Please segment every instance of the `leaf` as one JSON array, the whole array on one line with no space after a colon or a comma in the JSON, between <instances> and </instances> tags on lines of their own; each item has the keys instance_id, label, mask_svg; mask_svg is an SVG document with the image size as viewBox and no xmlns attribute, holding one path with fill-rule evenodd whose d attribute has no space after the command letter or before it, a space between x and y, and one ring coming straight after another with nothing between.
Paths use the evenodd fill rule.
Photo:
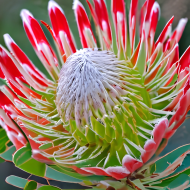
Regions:
<instances>
[{"instance_id":1,"label":"leaf","mask_svg":"<svg viewBox=\"0 0 190 190\"><path fill-rule=\"evenodd\" d=\"M9 139L7 135L5 130L2 128L0 130L0 153L2 153L6 150L7 146L7 144L9 141Z\"/></svg>"},{"instance_id":2,"label":"leaf","mask_svg":"<svg viewBox=\"0 0 190 190\"><path fill-rule=\"evenodd\" d=\"M48 144L44 144L39 147L40 150L44 150L49 148L52 147L52 143L46 143Z\"/></svg>"},{"instance_id":3,"label":"leaf","mask_svg":"<svg viewBox=\"0 0 190 190\"><path fill-rule=\"evenodd\" d=\"M167 187L167 188L172 190L172 189L176 188L181 189L186 189L184 188L188 186L190 181L190 177L188 175L184 174L180 174L179 176L175 176L175 177L164 180L160 182L160 181L151 185L161 187Z\"/></svg>"},{"instance_id":4,"label":"leaf","mask_svg":"<svg viewBox=\"0 0 190 190\"><path fill-rule=\"evenodd\" d=\"M185 186L186 188L188 184L189 186L190 178L189 176L185 174L182 174L180 175L168 185L168 188L171 189L179 187L178 188L180 187L180 189L185 189Z\"/></svg>"},{"instance_id":5,"label":"leaf","mask_svg":"<svg viewBox=\"0 0 190 190\"><path fill-rule=\"evenodd\" d=\"M137 60L135 67L136 68L137 68L140 74L143 75L145 71L146 65L146 49L145 42L146 44L145 39L145 34L143 31L143 35L142 35L140 47Z\"/></svg>"},{"instance_id":6,"label":"leaf","mask_svg":"<svg viewBox=\"0 0 190 190\"><path fill-rule=\"evenodd\" d=\"M50 165L51 166L47 166L61 173L65 173L63 174L66 175L71 176L80 180L84 182L85 181L90 182L91 185L91 182L89 181L101 181L106 179L106 177L104 176L93 175L89 176L85 176L75 172L76 171L71 172L73 171L66 170L68 169L63 167L64 166ZM90 183L86 184L86 185L90 185L88 184ZM73 182L75 182L74 180ZM77 181L76 183L78 183Z\"/></svg>"},{"instance_id":7,"label":"leaf","mask_svg":"<svg viewBox=\"0 0 190 190\"><path fill-rule=\"evenodd\" d=\"M20 188L24 189L25 186L27 182L27 180L23 178L12 175L8 177L7 176L6 181L7 183L17 187Z\"/></svg>"},{"instance_id":8,"label":"leaf","mask_svg":"<svg viewBox=\"0 0 190 190\"><path fill-rule=\"evenodd\" d=\"M139 189L143 190L147 190L145 188L139 179L137 179L131 182L134 184L135 184L135 187L136 185Z\"/></svg>"},{"instance_id":9,"label":"leaf","mask_svg":"<svg viewBox=\"0 0 190 190\"><path fill-rule=\"evenodd\" d=\"M147 167L147 174L144 175L148 176L144 178L141 180L145 183L143 184L148 184L154 186L163 187L167 187L171 184L176 184L174 183L181 180L177 180L178 178L181 179L180 175L181 176L184 176L184 184L182 182L181 185L185 185L187 184L185 183L189 183L189 179L188 175L190 174L190 168L189 170L190 162L189 164L190 158L189 154L190 152L190 144L179 147L158 160L154 163L149 166L149 170ZM143 167L141 171L146 170ZM184 188L179 187L182 189Z\"/></svg>"},{"instance_id":10,"label":"leaf","mask_svg":"<svg viewBox=\"0 0 190 190\"><path fill-rule=\"evenodd\" d=\"M0 157L4 159L4 160L11 161L12 161L12 157L13 153L17 150L16 149L14 146L11 146L7 151L2 154L0 154Z\"/></svg>"},{"instance_id":11,"label":"leaf","mask_svg":"<svg viewBox=\"0 0 190 190\"><path fill-rule=\"evenodd\" d=\"M189 170L190 166L190 154L187 154L181 165L181 166L178 167L172 174L172 176L178 174L182 172L184 173L184 172L188 175L190 175L190 168Z\"/></svg>"},{"instance_id":12,"label":"leaf","mask_svg":"<svg viewBox=\"0 0 190 190\"><path fill-rule=\"evenodd\" d=\"M99 135L100 135L100 137L104 138L105 134L105 129L104 125L103 125L92 116L91 119L92 127L95 132Z\"/></svg>"},{"instance_id":13,"label":"leaf","mask_svg":"<svg viewBox=\"0 0 190 190\"><path fill-rule=\"evenodd\" d=\"M46 185L44 186L42 186L36 190L62 190L60 188L52 186Z\"/></svg>"},{"instance_id":14,"label":"leaf","mask_svg":"<svg viewBox=\"0 0 190 190\"><path fill-rule=\"evenodd\" d=\"M46 168L46 164L44 163L42 163L32 158L31 151L29 144L27 144L27 146L20 149L16 151L13 157L13 161L15 165L16 166L21 169L31 174L36 175L42 177L44 177Z\"/></svg>"},{"instance_id":15,"label":"leaf","mask_svg":"<svg viewBox=\"0 0 190 190\"><path fill-rule=\"evenodd\" d=\"M88 190L105 190L105 189L93 187L92 189L85 189Z\"/></svg>"},{"instance_id":16,"label":"leaf","mask_svg":"<svg viewBox=\"0 0 190 190\"><path fill-rule=\"evenodd\" d=\"M32 180L33 181L28 181L25 186L24 189L25 190L36 190L37 188L37 182L36 182Z\"/></svg>"},{"instance_id":17,"label":"leaf","mask_svg":"<svg viewBox=\"0 0 190 190\"><path fill-rule=\"evenodd\" d=\"M162 172L172 163L179 157L185 153L186 151L190 151L190 145L188 144L189 145L185 145L178 148L174 150L168 154L161 158L157 161L156 161L155 165L156 163L156 169L155 173L160 173Z\"/></svg>"},{"instance_id":18,"label":"leaf","mask_svg":"<svg viewBox=\"0 0 190 190\"><path fill-rule=\"evenodd\" d=\"M73 182L78 183L82 182L82 180L66 175L51 168L47 166L46 175L46 177L59 181L69 182Z\"/></svg>"},{"instance_id":19,"label":"leaf","mask_svg":"<svg viewBox=\"0 0 190 190\"><path fill-rule=\"evenodd\" d=\"M1 158L0 159L0 163L3 163L5 160Z\"/></svg>"}]
</instances>

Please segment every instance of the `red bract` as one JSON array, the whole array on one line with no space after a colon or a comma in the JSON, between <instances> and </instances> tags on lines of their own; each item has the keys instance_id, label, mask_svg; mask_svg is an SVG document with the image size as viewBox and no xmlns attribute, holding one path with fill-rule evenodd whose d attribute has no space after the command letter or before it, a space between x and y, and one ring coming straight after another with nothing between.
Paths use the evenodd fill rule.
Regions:
<instances>
[{"instance_id":1,"label":"red bract","mask_svg":"<svg viewBox=\"0 0 190 190\"><path fill-rule=\"evenodd\" d=\"M97 16L99 26L101 29L103 33L104 40L106 41L106 44L110 44L110 43L112 40L111 30L109 20L107 9L105 4L104 0L94 0L95 11Z\"/></svg>"},{"instance_id":2,"label":"red bract","mask_svg":"<svg viewBox=\"0 0 190 190\"><path fill-rule=\"evenodd\" d=\"M112 2L112 8L114 23L117 36L117 38L118 50L120 47L120 49L122 48L124 52L126 51L127 41L127 25L126 21L125 6L124 0L118 0L120 1L115 0L113 1Z\"/></svg>"},{"instance_id":3,"label":"red bract","mask_svg":"<svg viewBox=\"0 0 190 190\"><path fill-rule=\"evenodd\" d=\"M56 37L56 41L58 42L60 49L63 53L62 53L63 55L66 50L64 49L68 48L63 46L65 46L63 41L62 40L60 36L60 33L61 31L65 33L64 34L70 49L71 49L72 53L75 53L76 51L75 45L74 45L73 41L67 21L63 11L59 6L57 3L52 0L53 1L49 1L48 7L49 15L53 28L54 33Z\"/></svg>"},{"instance_id":4,"label":"red bract","mask_svg":"<svg viewBox=\"0 0 190 190\"><path fill-rule=\"evenodd\" d=\"M27 73L32 77L35 82L40 83L38 84L46 87L48 86L48 82L43 75L43 74L38 71L38 70L32 63L29 59L24 53L12 39L12 38L7 34L4 35L5 42L7 46L9 49L17 59Z\"/></svg>"},{"instance_id":5,"label":"red bract","mask_svg":"<svg viewBox=\"0 0 190 190\"><path fill-rule=\"evenodd\" d=\"M11 119L12 118L10 117L15 118L19 115L23 115L21 111L16 108L15 107L7 97L4 93L0 92L0 97L1 101L0 106L0 121L1 125L5 130L7 134L7 135L12 142L15 146L17 150L26 145L27 141L22 131L18 127Z\"/></svg>"},{"instance_id":6,"label":"red bract","mask_svg":"<svg viewBox=\"0 0 190 190\"><path fill-rule=\"evenodd\" d=\"M110 48L110 47L112 40L111 28L108 14L105 2L103 1L105 0L93 0L94 4L94 7L90 4L88 0L87 0L91 13L93 16L94 21L97 27L98 32L101 37L100 40L102 48L106 46L109 50Z\"/></svg>"},{"instance_id":7,"label":"red bract","mask_svg":"<svg viewBox=\"0 0 190 190\"><path fill-rule=\"evenodd\" d=\"M42 62L53 79L57 79L57 75L53 74L58 72L56 66L58 66L58 62L54 52L53 51L44 34L38 22L34 18L30 12L26 10L22 10L21 12L21 16L23 23L24 28L29 39L39 58Z\"/></svg>"},{"instance_id":8,"label":"red bract","mask_svg":"<svg viewBox=\"0 0 190 190\"><path fill-rule=\"evenodd\" d=\"M0 48L0 55L1 53L0 60L0 65L3 72L5 76L12 88L14 88L14 91L21 96L26 97L23 93L24 92L20 91L21 87L20 82L22 82L26 84L28 84L24 77L23 76L17 68L12 60L8 55L5 50L1 47Z\"/></svg>"},{"instance_id":9,"label":"red bract","mask_svg":"<svg viewBox=\"0 0 190 190\"><path fill-rule=\"evenodd\" d=\"M136 25L137 16L136 14L137 12L138 0L135 0L131 1L131 4L129 16L129 23L130 39L130 43L132 52L130 53L133 53L135 41Z\"/></svg>"},{"instance_id":10,"label":"red bract","mask_svg":"<svg viewBox=\"0 0 190 190\"><path fill-rule=\"evenodd\" d=\"M93 47L95 45L96 41L93 34L91 27L91 25L85 10L82 4L77 0L75 0L74 3L74 7L75 15L78 27L82 45L83 45L83 48Z\"/></svg>"},{"instance_id":11,"label":"red bract","mask_svg":"<svg viewBox=\"0 0 190 190\"><path fill-rule=\"evenodd\" d=\"M168 34L171 30L171 26L174 19L174 17L172 17L168 22L160 35L155 44L155 48L158 44L159 43L164 43L167 38L169 34Z\"/></svg>"}]
</instances>

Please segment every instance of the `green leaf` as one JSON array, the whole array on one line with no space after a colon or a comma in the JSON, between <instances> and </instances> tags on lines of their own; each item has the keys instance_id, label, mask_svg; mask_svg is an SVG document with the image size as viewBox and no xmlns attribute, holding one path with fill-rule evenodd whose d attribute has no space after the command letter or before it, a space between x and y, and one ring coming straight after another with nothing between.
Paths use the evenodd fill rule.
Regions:
<instances>
[{"instance_id":1,"label":"green leaf","mask_svg":"<svg viewBox=\"0 0 190 190\"><path fill-rule=\"evenodd\" d=\"M104 125L103 125L92 116L91 119L92 127L95 132L99 135L100 135L100 137L104 138L105 134L105 129Z\"/></svg>"},{"instance_id":2,"label":"green leaf","mask_svg":"<svg viewBox=\"0 0 190 190\"><path fill-rule=\"evenodd\" d=\"M105 189L93 187L92 189L85 189L88 190L105 190Z\"/></svg>"},{"instance_id":3,"label":"green leaf","mask_svg":"<svg viewBox=\"0 0 190 190\"><path fill-rule=\"evenodd\" d=\"M4 80L0 78L0 86L7 85L6 80Z\"/></svg>"},{"instance_id":4,"label":"green leaf","mask_svg":"<svg viewBox=\"0 0 190 190\"><path fill-rule=\"evenodd\" d=\"M86 139L85 135L78 129L77 129L73 132L72 136L73 134L73 136L80 145L80 146L84 146L89 143L88 142Z\"/></svg>"},{"instance_id":5,"label":"green leaf","mask_svg":"<svg viewBox=\"0 0 190 190\"><path fill-rule=\"evenodd\" d=\"M95 134L93 130L88 126L85 127L85 132L86 138L89 144L92 144L96 142Z\"/></svg>"},{"instance_id":6,"label":"green leaf","mask_svg":"<svg viewBox=\"0 0 190 190\"><path fill-rule=\"evenodd\" d=\"M52 143L46 143L48 144L44 144L39 147L40 150L44 150L49 148L52 147Z\"/></svg>"},{"instance_id":7,"label":"green leaf","mask_svg":"<svg viewBox=\"0 0 190 190\"><path fill-rule=\"evenodd\" d=\"M141 43L138 55L137 61L135 67L136 68L137 68L140 74L143 75L145 71L146 63L146 52L145 41L145 37L146 36L142 35Z\"/></svg>"},{"instance_id":8,"label":"green leaf","mask_svg":"<svg viewBox=\"0 0 190 190\"><path fill-rule=\"evenodd\" d=\"M6 151L7 147L5 146L1 147L0 148L0 153L2 153Z\"/></svg>"},{"instance_id":9,"label":"green leaf","mask_svg":"<svg viewBox=\"0 0 190 190\"><path fill-rule=\"evenodd\" d=\"M15 165L16 166L21 169L31 174L36 175L42 177L44 177L45 173L46 167L45 163L42 163L32 158L31 151L29 144L28 143L26 147L22 147L21 149L17 150L13 157L13 161Z\"/></svg>"},{"instance_id":10,"label":"green leaf","mask_svg":"<svg viewBox=\"0 0 190 190\"><path fill-rule=\"evenodd\" d=\"M2 150L5 148L6 150L7 144L9 141L9 139L7 135L5 130L2 128L1 127L0 132L0 153L4 153L1 151Z\"/></svg>"},{"instance_id":11,"label":"green leaf","mask_svg":"<svg viewBox=\"0 0 190 190\"><path fill-rule=\"evenodd\" d=\"M49 167L59 172L64 173L64 175L66 175L71 176L80 180L87 185L89 185L89 183L92 184L90 181L101 181L106 179L106 177L104 176L93 175L91 176L85 176L75 172L76 171L68 171L68 168L64 168L63 166L51 165ZM78 183L78 181L74 182L76 181L72 181L75 183Z\"/></svg>"},{"instance_id":12,"label":"green leaf","mask_svg":"<svg viewBox=\"0 0 190 190\"><path fill-rule=\"evenodd\" d=\"M190 149L190 145L188 144L189 145L185 145L178 148L171 152L165 156L161 158L157 161L156 161L155 165L156 163L156 169L155 173L160 173L162 172L172 163L179 157L187 151L189 151Z\"/></svg>"},{"instance_id":13,"label":"green leaf","mask_svg":"<svg viewBox=\"0 0 190 190\"><path fill-rule=\"evenodd\" d=\"M25 186L24 189L25 190L36 190L37 188L37 182L33 181L28 181Z\"/></svg>"},{"instance_id":14,"label":"green leaf","mask_svg":"<svg viewBox=\"0 0 190 190\"><path fill-rule=\"evenodd\" d=\"M42 186L36 190L62 190L60 188L52 186L46 185L44 186Z\"/></svg>"},{"instance_id":15,"label":"green leaf","mask_svg":"<svg viewBox=\"0 0 190 190\"><path fill-rule=\"evenodd\" d=\"M147 190L145 188L139 179L137 179L131 182L134 184L135 184L135 187L136 185L139 189L143 190Z\"/></svg>"},{"instance_id":16,"label":"green leaf","mask_svg":"<svg viewBox=\"0 0 190 190\"><path fill-rule=\"evenodd\" d=\"M188 175L190 175L190 168L189 170L190 166L190 155L188 154L187 154L182 163L175 171L171 174L172 176L178 174L182 172L184 173L184 172Z\"/></svg>"},{"instance_id":17,"label":"green leaf","mask_svg":"<svg viewBox=\"0 0 190 190\"><path fill-rule=\"evenodd\" d=\"M180 176L184 176L184 183L188 183L189 181L190 169L189 170L190 164L190 157L189 155L190 145L185 145L178 148L164 156L154 163L149 166L147 178L146 177L141 180L145 182L145 183L151 185L159 187L167 187L171 184L174 184L178 182L182 181ZM180 186L180 184L175 186ZM154 176L153 178L150 176Z\"/></svg>"},{"instance_id":18,"label":"green leaf","mask_svg":"<svg viewBox=\"0 0 190 190\"><path fill-rule=\"evenodd\" d=\"M0 163L3 163L5 160L1 158L0 159Z\"/></svg>"},{"instance_id":19,"label":"green leaf","mask_svg":"<svg viewBox=\"0 0 190 190\"><path fill-rule=\"evenodd\" d=\"M10 141L7 135L5 130L2 128L0 130L0 153L3 153L7 148L7 143Z\"/></svg>"},{"instance_id":20,"label":"green leaf","mask_svg":"<svg viewBox=\"0 0 190 190\"><path fill-rule=\"evenodd\" d=\"M167 187L169 189L177 188L180 189L185 189L180 186L183 186L184 184L185 188L188 184L189 186L190 178L188 175L184 174L180 174L180 175L172 177L173 178L168 178L165 180L159 181L155 183L151 184L154 186L161 187Z\"/></svg>"},{"instance_id":21,"label":"green leaf","mask_svg":"<svg viewBox=\"0 0 190 190\"><path fill-rule=\"evenodd\" d=\"M190 177L189 176L185 174L181 174L181 176L180 174L178 178L177 178L168 185L168 189L178 188L176 187L180 188L178 187L185 185L185 187L188 185L189 185L190 179ZM179 189L186 189L184 188L180 187L182 188ZM186 186L185 184L186 182Z\"/></svg>"},{"instance_id":22,"label":"green leaf","mask_svg":"<svg viewBox=\"0 0 190 190\"><path fill-rule=\"evenodd\" d=\"M11 161L12 161L12 157L13 153L17 150L16 149L13 145L12 147L10 147L7 151L2 154L0 154L0 157L4 159L4 160Z\"/></svg>"},{"instance_id":23,"label":"green leaf","mask_svg":"<svg viewBox=\"0 0 190 190\"><path fill-rule=\"evenodd\" d=\"M23 178L12 175L8 177L7 176L6 181L7 183L17 187L20 188L22 188L22 190L25 186L27 182L27 180Z\"/></svg>"},{"instance_id":24,"label":"green leaf","mask_svg":"<svg viewBox=\"0 0 190 190\"><path fill-rule=\"evenodd\" d=\"M69 182L73 182L78 183L82 182L82 180L66 175L55 170L47 166L46 175L46 177L59 181Z\"/></svg>"},{"instance_id":25,"label":"green leaf","mask_svg":"<svg viewBox=\"0 0 190 190\"><path fill-rule=\"evenodd\" d=\"M26 104L31 107L35 107L35 104L30 101L29 100L24 98L20 96L18 96L20 100L21 100Z\"/></svg>"}]
</instances>

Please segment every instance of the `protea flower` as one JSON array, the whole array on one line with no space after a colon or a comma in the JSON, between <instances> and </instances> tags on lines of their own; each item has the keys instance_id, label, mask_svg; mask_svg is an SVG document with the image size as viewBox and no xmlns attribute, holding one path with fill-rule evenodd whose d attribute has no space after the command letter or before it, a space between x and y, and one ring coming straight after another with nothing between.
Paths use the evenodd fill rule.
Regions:
<instances>
[{"instance_id":1,"label":"protea flower","mask_svg":"<svg viewBox=\"0 0 190 190\"><path fill-rule=\"evenodd\" d=\"M6 146L8 140L4 141L4 148L2 152L6 150L14 154L13 161L16 166L32 174L48 178L64 181L75 182L101 189L162 189L171 188L186 189L189 185L188 169L186 171L183 164L187 162L190 145L183 146L157 161L155 156L166 146L168 140L183 122L190 107L189 72L190 58L190 47L180 59L178 43L188 19L181 19L176 29L172 33L171 28L173 17L169 21L156 41L154 40L156 28L160 13L159 4L153 0L146 0L140 12L140 22L139 26L137 12L138 0L132 0L128 16L126 13L124 0L112 0L111 13L112 11L113 27L104 0L93 0L93 4L87 0L95 24L96 32L92 30L90 21L82 4L77 0L72 3L83 49L78 50L63 11L55 1L51 0L47 6L52 27L43 22L50 32L55 42L59 56L54 53L39 24L29 11L21 10L21 16L26 33L36 53L49 74L49 78L39 71L8 34L4 35L5 42L10 52L1 46L0 53L1 78L5 79L8 86L1 86L0 99L1 125L16 148ZM4 152L1 157L7 159ZM6 179L11 183L10 178Z\"/></svg>"}]
</instances>

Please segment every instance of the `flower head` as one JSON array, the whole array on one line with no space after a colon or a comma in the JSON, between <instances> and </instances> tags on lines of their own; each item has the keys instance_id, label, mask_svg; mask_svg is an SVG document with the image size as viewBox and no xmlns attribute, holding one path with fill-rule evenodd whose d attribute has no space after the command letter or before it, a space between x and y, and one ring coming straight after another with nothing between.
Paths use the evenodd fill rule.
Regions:
<instances>
[{"instance_id":1,"label":"flower head","mask_svg":"<svg viewBox=\"0 0 190 190\"><path fill-rule=\"evenodd\" d=\"M26 10L21 11L21 16L26 33L36 53L52 79L49 79L33 65L31 61L17 45L8 34L4 35L5 42L10 52L0 46L0 58L1 78L5 79L8 86L1 86L0 97L1 125L6 131L8 136L16 147L17 151L30 144L33 158L41 162L62 167L63 173L80 178L84 175L89 177L95 175L106 176L110 179L120 180L128 177L138 179L136 174L154 155L159 153L166 145L168 140L183 122L190 107L189 72L189 64L190 49L189 47L180 59L178 43L188 19L181 19L176 29L172 33L171 26L174 18L172 17L166 25L157 40L154 41L156 28L160 13L159 4L153 0L146 0L140 12L140 24L137 15L138 0L132 0L128 18L126 14L124 0L112 0L111 8L113 23L112 23L104 0L93 0L93 4L87 1L95 26L98 38L96 39L86 12L79 0L74 0L73 6L81 42L83 49L77 50L69 25L62 9L55 1L49 0L48 10L52 28L44 22L42 22L49 30L53 38L59 54L59 59L46 38L40 25L30 12ZM135 42L135 35L139 35L139 42ZM141 172L141 175L145 177L146 173ZM135 28L139 28L138 33Z\"/></svg>"}]
</instances>

